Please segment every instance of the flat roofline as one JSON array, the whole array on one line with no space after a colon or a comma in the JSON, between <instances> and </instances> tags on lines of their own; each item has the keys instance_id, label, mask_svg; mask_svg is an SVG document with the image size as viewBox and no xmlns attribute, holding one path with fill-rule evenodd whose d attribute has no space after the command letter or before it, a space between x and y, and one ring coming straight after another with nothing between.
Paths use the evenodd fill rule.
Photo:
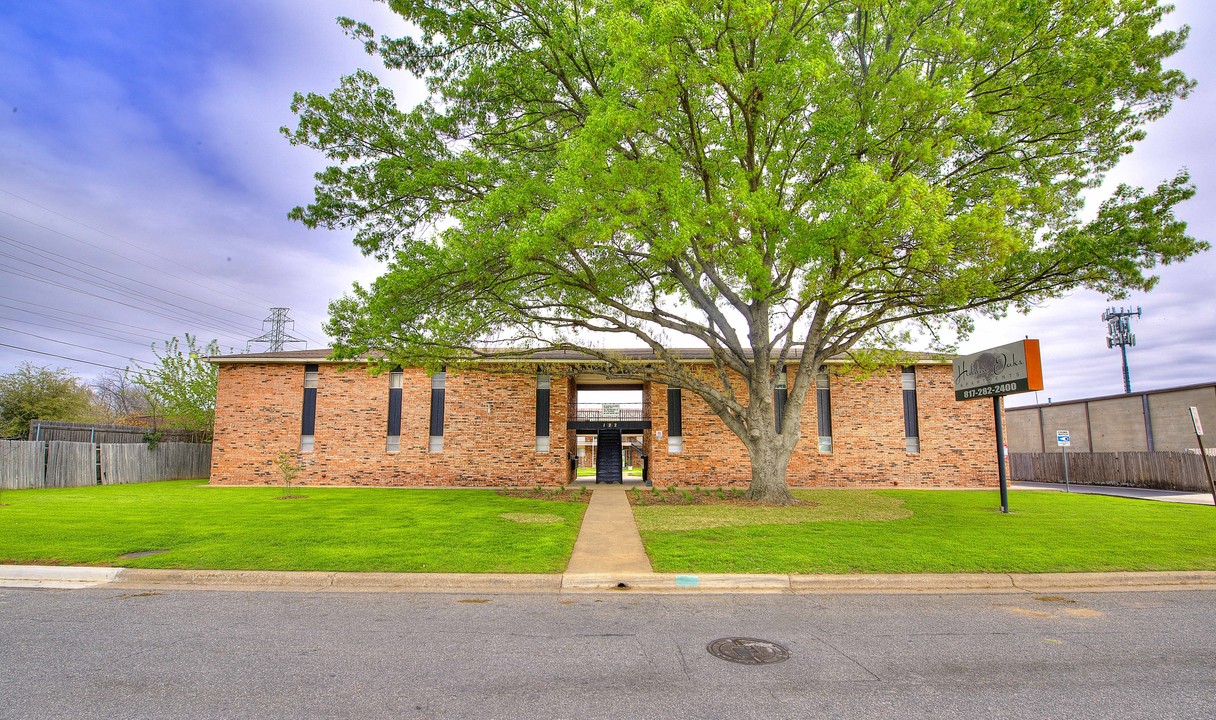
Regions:
<instances>
[{"instance_id":1,"label":"flat roofline","mask_svg":"<svg viewBox=\"0 0 1216 720\"><path fill-rule=\"evenodd\" d=\"M318 364L355 365L371 363L371 359L336 359L329 357L330 348L316 350L292 351L211 356L203 358L206 362L219 365L230 364ZM539 351L533 356L512 355L499 358L490 357L474 359L469 362L481 364L593 365L607 363L598 357L574 354L568 351ZM605 353L620 354L619 360L626 364L639 364L657 361L661 359L648 349L606 349ZM669 351L682 362L690 364L706 364L714 362L706 348L674 348ZM908 351L914 365L950 365L955 356L945 354ZM847 357L836 356L828 359L824 363L835 365L853 364ZM801 357L791 356L786 363L792 365L798 365Z\"/></svg>"},{"instance_id":2,"label":"flat roofline","mask_svg":"<svg viewBox=\"0 0 1216 720\"><path fill-rule=\"evenodd\" d=\"M1056 407L1073 404L1102 401L1151 395L1192 390L1198 390L1210 388L1216 391L1216 381L1145 390L1140 390L1129 393L1122 393L1073 399L1007 408L1005 412L1012 412L1024 410Z\"/></svg>"}]
</instances>

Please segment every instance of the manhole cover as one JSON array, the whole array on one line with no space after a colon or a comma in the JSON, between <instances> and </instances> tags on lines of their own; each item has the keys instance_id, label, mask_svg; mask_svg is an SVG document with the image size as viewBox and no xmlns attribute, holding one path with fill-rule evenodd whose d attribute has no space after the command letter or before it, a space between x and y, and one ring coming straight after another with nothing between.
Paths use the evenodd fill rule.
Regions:
<instances>
[{"instance_id":1,"label":"manhole cover","mask_svg":"<svg viewBox=\"0 0 1216 720\"><path fill-rule=\"evenodd\" d=\"M737 663L753 665L778 663L789 659L789 652L787 648L779 644L766 640L751 638L724 638L711 642L706 649L713 655L722 659Z\"/></svg>"}]
</instances>

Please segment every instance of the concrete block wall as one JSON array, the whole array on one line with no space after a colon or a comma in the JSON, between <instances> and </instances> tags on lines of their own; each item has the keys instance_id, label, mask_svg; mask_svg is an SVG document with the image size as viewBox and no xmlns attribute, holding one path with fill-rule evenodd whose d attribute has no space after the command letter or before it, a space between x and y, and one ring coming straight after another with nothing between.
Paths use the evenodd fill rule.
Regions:
<instances>
[{"instance_id":1,"label":"concrete block wall","mask_svg":"<svg viewBox=\"0 0 1216 720\"><path fill-rule=\"evenodd\" d=\"M1018 453L1060 453L1055 436L1058 430L1069 430L1071 439L1070 452L1181 452L1198 449L1188 407L1197 407L1204 422L1216 428L1216 384L1205 384L1009 409L1008 418L1010 451ZM1148 409L1148 423L1145 417L1146 405Z\"/></svg>"}]
</instances>

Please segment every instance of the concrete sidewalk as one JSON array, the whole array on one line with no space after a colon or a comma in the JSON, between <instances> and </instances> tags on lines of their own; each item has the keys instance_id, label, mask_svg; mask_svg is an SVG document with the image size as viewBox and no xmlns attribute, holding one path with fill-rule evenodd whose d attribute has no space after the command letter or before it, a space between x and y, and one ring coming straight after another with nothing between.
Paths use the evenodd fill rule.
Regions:
<instances>
[{"instance_id":1,"label":"concrete sidewalk","mask_svg":"<svg viewBox=\"0 0 1216 720\"><path fill-rule=\"evenodd\" d=\"M607 574L615 573L644 574L652 573L652 567L643 545L624 487L620 485L599 485L592 488L592 495L566 571L566 575Z\"/></svg>"},{"instance_id":2,"label":"concrete sidewalk","mask_svg":"<svg viewBox=\"0 0 1216 720\"><path fill-rule=\"evenodd\" d=\"M1113 486L1091 485L1071 483L1067 489L1071 492L1081 494L1093 494L1188 504L1213 505L1212 493L1202 493ZM1061 483L1049 483L1022 481L1010 482L1010 489L1056 491L1065 492L1067 487Z\"/></svg>"}]
</instances>

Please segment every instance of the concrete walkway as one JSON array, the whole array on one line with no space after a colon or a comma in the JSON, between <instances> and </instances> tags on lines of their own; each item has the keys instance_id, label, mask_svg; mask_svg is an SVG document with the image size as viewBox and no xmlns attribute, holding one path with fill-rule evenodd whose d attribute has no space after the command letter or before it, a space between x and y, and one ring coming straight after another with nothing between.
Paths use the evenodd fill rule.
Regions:
<instances>
[{"instance_id":1,"label":"concrete walkway","mask_svg":"<svg viewBox=\"0 0 1216 720\"><path fill-rule=\"evenodd\" d=\"M1067 491L1080 494L1094 494L1178 503L1205 505L1213 505L1213 496L1209 493L1201 493L1112 486L1088 485L1071 483ZM1065 492L1065 484L1020 481L1010 483L1011 489L1056 491Z\"/></svg>"},{"instance_id":2,"label":"concrete walkway","mask_svg":"<svg viewBox=\"0 0 1216 720\"><path fill-rule=\"evenodd\" d=\"M654 572L646 554L624 487L620 485L600 485L594 487L566 573L570 575L605 574L648 574Z\"/></svg>"}]
</instances>

